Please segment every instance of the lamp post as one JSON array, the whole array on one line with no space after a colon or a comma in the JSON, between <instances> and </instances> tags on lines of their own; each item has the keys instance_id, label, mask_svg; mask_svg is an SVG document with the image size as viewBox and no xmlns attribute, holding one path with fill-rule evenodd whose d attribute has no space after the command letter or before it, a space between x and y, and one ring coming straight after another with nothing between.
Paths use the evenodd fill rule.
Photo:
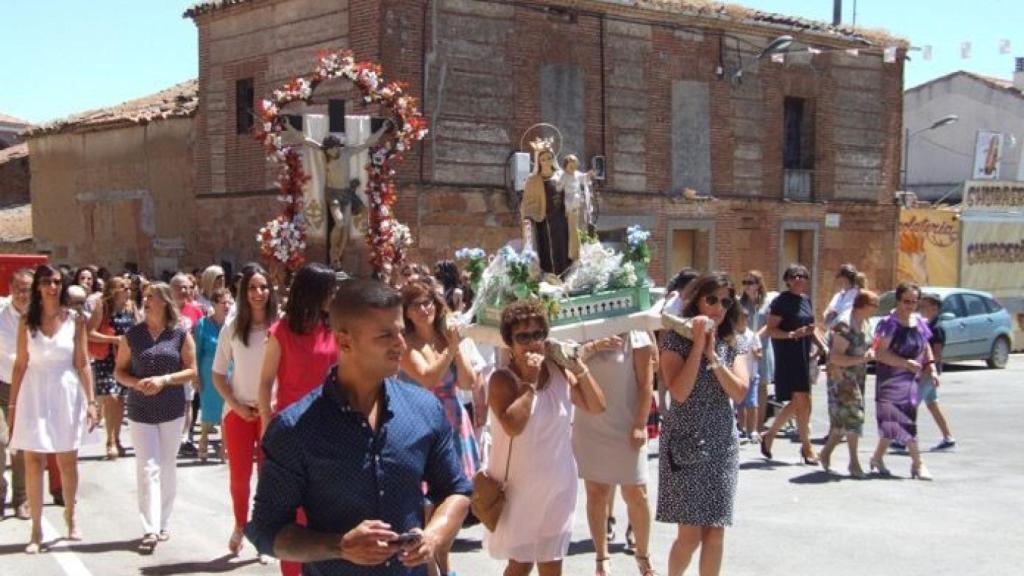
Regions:
<instances>
[{"instance_id":1,"label":"lamp post","mask_svg":"<svg viewBox=\"0 0 1024 576\"><path fill-rule=\"evenodd\" d=\"M905 128L904 149L904 162L903 183L902 190L906 193L908 184L910 160L910 139L917 134L946 126L957 122L959 119L958 115L950 114L935 121L930 125L912 132L909 128Z\"/></svg>"},{"instance_id":2,"label":"lamp post","mask_svg":"<svg viewBox=\"0 0 1024 576\"><path fill-rule=\"evenodd\" d=\"M757 55L755 60L760 60L771 56L772 54L786 52L794 40L792 36L788 35L783 35L774 39L763 49ZM743 71L746 67L742 66L732 74L732 82L739 82L742 78Z\"/></svg>"}]
</instances>

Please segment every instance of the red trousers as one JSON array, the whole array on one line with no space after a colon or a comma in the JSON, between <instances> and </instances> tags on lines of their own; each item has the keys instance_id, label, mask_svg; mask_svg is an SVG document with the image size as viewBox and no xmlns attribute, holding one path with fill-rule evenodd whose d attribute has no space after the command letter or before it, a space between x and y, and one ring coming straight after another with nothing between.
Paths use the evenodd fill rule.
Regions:
<instances>
[{"instance_id":1,"label":"red trousers","mask_svg":"<svg viewBox=\"0 0 1024 576\"><path fill-rule=\"evenodd\" d=\"M262 464L263 454L259 447L261 420L246 421L233 411L229 411L223 419L224 440L228 458L231 496L236 527L243 528L248 520L250 505L250 486L253 469L254 455L258 464Z\"/></svg>"},{"instance_id":2,"label":"red trousers","mask_svg":"<svg viewBox=\"0 0 1024 576\"><path fill-rule=\"evenodd\" d=\"M63 496L61 477L55 454L47 454L47 468L49 485L48 489L51 496Z\"/></svg>"}]
</instances>

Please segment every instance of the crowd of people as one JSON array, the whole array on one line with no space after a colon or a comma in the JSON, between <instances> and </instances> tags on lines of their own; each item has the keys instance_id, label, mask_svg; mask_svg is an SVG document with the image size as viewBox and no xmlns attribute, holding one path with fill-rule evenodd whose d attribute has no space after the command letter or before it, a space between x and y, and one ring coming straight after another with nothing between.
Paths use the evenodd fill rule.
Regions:
<instances>
[{"instance_id":1,"label":"crowd of people","mask_svg":"<svg viewBox=\"0 0 1024 576\"><path fill-rule=\"evenodd\" d=\"M641 576L656 575L650 541L652 519L677 526L667 557L667 575L680 576L697 553L701 575L721 573L725 529L733 523L741 443L754 443L771 460L776 437L795 420L802 462L832 472L834 448L847 442L851 477L866 478L857 453L865 419L867 364L875 362L878 443L869 463L870 471L889 476L884 457L895 443L910 453L912 478L931 480L917 436L917 407L923 400L944 435L939 450L956 446L937 396L944 336L937 322L940 300L910 283L896 287L896 307L870 328L880 300L853 265L844 264L835 275L836 293L820 319L810 299L811 273L799 263L785 269L782 292L768 292L763 274L749 270L737 284L726 273L683 269L667 285L668 296L678 298L689 330L632 331L579 344L572 355L552 335L545 306L529 301L514 302L502 312L498 348L466 338L467 311L475 298L469 281L452 261L434 266L408 265L395 286L347 277L321 264L307 264L281 286L258 264L248 264L229 279L221 266L174 274L165 282L88 267L72 270L46 265L13 273L9 298L0 301L0 473L10 464L13 514L31 522L26 554L44 552L41 524L45 472L54 501L63 505L68 539L81 539L76 520L78 450L87 431L102 423L109 461L127 455L121 432L126 418L135 459L141 554L150 554L170 536L179 455L227 463L234 526L226 541L229 552L239 554L248 538L265 564L277 557L283 575L299 575L303 564L315 564L317 574L364 574L352 566L378 566L378 574L455 574L451 545L468 516L475 483L498 481L503 504L486 531L484 547L509 575L559 575L572 535L579 480L583 480L586 518L595 552L595 575L607 575L615 492L625 501L628 518L626 537ZM817 455L810 437L811 396L824 366L830 428ZM657 502L648 501L648 451L652 420L660 423ZM6 514L8 481L0 474L0 516ZM259 475L255 496L249 493L254 472Z\"/></svg>"}]
</instances>

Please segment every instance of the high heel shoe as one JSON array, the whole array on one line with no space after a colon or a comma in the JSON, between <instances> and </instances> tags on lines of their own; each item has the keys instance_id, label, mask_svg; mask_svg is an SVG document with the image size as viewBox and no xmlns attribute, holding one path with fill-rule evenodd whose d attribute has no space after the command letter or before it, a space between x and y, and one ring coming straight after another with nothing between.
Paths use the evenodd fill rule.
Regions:
<instances>
[{"instance_id":1,"label":"high heel shoe","mask_svg":"<svg viewBox=\"0 0 1024 576\"><path fill-rule=\"evenodd\" d=\"M878 474L882 476L887 477L891 476L891 472L889 470L880 459L876 460L877 459L872 458L869 463L870 470L873 472L877 470Z\"/></svg>"},{"instance_id":2,"label":"high heel shoe","mask_svg":"<svg viewBox=\"0 0 1024 576\"><path fill-rule=\"evenodd\" d=\"M658 576L656 571L652 567L648 556L637 556L635 557L637 564L641 576Z\"/></svg>"},{"instance_id":3,"label":"high heel shoe","mask_svg":"<svg viewBox=\"0 0 1024 576\"><path fill-rule=\"evenodd\" d=\"M912 465L911 470L911 479L918 479L924 481L929 481L933 480L933 478L926 466L922 463L916 466Z\"/></svg>"},{"instance_id":4,"label":"high heel shoe","mask_svg":"<svg viewBox=\"0 0 1024 576\"><path fill-rule=\"evenodd\" d=\"M769 460L773 460L772 453L770 447L770 443L762 441L760 445L760 451L763 457Z\"/></svg>"},{"instance_id":5,"label":"high heel shoe","mask_svg":"<svg viewBox=\"0 0 1024 576\"><path fill-rule=\"evenodd\" d=\"M804 454L800 454L804 464L810 466L816 466L820 464L818 457L812 453L810 455Z\"/></svg>"},{"instance_id":6,"label":"high heel shoe","mask_svg":"<svg viewBox=\"0 0 1024 576\"><path fill-rule=\"evenodd\" d=\"M865 478L865 474L859 464L849 464L848 471L851 477L859 479Z\"/></svg>"}]
</instances>

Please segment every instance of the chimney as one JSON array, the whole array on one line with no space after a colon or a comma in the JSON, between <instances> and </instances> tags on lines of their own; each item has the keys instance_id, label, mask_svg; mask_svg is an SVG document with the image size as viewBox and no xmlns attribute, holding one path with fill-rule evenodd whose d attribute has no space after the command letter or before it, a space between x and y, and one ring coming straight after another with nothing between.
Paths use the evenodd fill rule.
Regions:
<instances>
[{"instance_id":1,"label":"chimney","mask_svg":"<svg viewBox=\"0 0 1024 576\"><path fill-rule=\"evenodd\" d=\"M1017 57L1015 60L1015 69L1013 77L1013 86L1018 90L1024 92L1024 57Z\"/></svg>"},{"instance_id":2,"label":"chimney","mask_svg":"<svg viewBox=\"0 0 1024 576\"><path fill-rule=\"evenodd\" d=\"M833 16L833 20L832 24L837 27L841 25L842 19L842 0L834 0Z\"/></svg>"}]
</instances>

